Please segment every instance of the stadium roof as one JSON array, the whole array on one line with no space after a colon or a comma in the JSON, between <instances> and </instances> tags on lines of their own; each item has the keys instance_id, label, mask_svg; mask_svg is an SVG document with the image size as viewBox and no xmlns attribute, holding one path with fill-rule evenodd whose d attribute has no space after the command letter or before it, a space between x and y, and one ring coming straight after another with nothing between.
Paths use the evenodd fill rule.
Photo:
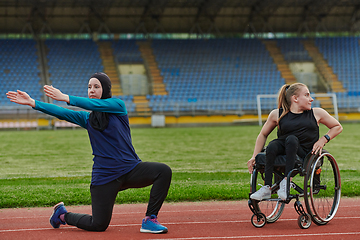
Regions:
<instances>
[{"instance_id":1,"label":"stadium roof","mask_svg":"<svg viewBox=\"0 0 360 240\"><path fill-rule=\"evenodd\" d=\"M280 32L360 32L360 0L100 0L0 0L0 33L23 33L27 32L38 33L138 33L204 33L221 34L271 32L275 33Z\"/></svg>"}]
</instances>

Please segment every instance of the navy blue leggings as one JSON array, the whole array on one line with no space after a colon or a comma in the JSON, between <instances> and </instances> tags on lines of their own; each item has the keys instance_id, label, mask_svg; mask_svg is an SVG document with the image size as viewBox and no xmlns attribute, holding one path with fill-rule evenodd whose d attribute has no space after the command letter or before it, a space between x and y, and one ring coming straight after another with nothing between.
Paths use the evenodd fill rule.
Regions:
<instances>
[{"instance_id":1,"label":"navy blue leggings","mask_svg":"<svg viewBox=\"0 0 360 240\"><path fill-rule=\"evenodd\" d=\"M265 185L272 186L272 178L274 169L274 165L276 156L281 155L286 155L285 177L294 168L296 156L297 154L301 158L305 158L307 152L300 146L298 138L294 135L290 135L285 139L275 139L271 141L268 145L266 149L266 153L265 176Z\"/></svg>"},{"instance_id":2,"label":"navy blue leggings","mask_svg":"<svg viewBox=\"0 0 360 240\"><path fill-rule=\"evenodd\" d=\"M170 186L172 174L171 168L162 163L148 162L140 162L132 171L109 183L102 185L91 185L90 189L92 202L92 215L73 213L69 212L65 214L65 219L66 223L88 231L105 231L110 223L114 204L118 192L130 188L142 188L151 185L153 185L150 192L150 197L147 209L146 216L157 215L167 195Z\"/></svg>"}]
</instances>

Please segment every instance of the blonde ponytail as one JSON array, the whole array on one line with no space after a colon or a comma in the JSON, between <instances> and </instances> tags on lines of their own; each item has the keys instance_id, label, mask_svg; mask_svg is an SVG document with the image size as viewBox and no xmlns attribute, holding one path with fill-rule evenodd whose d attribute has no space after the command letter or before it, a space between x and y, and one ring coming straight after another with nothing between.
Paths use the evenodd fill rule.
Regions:
<instances>
[{"instance_id":1,"label":"blonde ponytail","mask_svg":"<svg viewBox=\"0 0 360 240\"><path fill-rule=\"evenodd\" d=\"M284 110L278 119L277 123L279 128L279 123L282 118L290 111L291 102L291 98L293 95L297 95L301 87L307 87L305 84L301 83L296 83L289 85L290 84L286 84L281 87L279 91L278 98L278 106L279 110L281 108Z\"/></svg>"}]
</instances>

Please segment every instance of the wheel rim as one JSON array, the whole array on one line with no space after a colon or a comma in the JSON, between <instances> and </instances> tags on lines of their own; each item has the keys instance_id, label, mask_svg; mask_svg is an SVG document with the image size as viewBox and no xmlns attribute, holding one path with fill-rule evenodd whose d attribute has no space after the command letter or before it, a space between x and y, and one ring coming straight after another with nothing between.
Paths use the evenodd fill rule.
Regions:
<instances>
[{"instance_id":1,"label":"wheel rim","mask_svg":"<svg viewBox=\"0 0 360 240\"><path fill-rule=\"evenodd\" d=\"M256 227L263 227L266 223L266 218L264 214L262 213L257 214L259 215L253 215L251 220L252 224Z\"/></svg>"},{"instance_id":2,"label":"wheel rim","mask_svg":"<svg viewBox=\"0 0 360 240\"><path fill-rule=\"evenodd\" d=\"M259 207L266 217L268 223L271 223L276 221L277 220L278 220L282 213L284 208L284 203L278 201L274 201L270 200L269 201L265 201L259 202Z\"/></svg>"},{"instance_id":3,"label":"wheel rim","mask_svg":"<svg viewBox=\"0 0 360 240\"><path fill-rule=\"evenodd\" d=\"M300 215L298 219L298 223L300 227L300 228L305 229L309 228L311 224L311 218L309 214L304 214L306 215Z\"/></svg>"},{"instance_id":4,"label":"wheel rim","mask_svg":"<svg viewBox=\"0 0 360 240\"><path fill-rule=\"evenodd\" d=\"M335 215L337 211L339 205L341 192L341 188L339 170L335 160L331 154L327 153L323 153L322 155L317 158L313 165L311 174L310 183L311 212L314 220L318 223L326 223L330 221Z\"/></svg>"}]
</instances>

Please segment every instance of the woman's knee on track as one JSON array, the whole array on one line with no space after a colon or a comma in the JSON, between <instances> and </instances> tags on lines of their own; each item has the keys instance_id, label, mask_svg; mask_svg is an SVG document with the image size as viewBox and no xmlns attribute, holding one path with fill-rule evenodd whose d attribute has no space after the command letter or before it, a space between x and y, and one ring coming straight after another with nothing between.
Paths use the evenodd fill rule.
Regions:
<instances>
[{"instance_id":1,"label":"woman's knee on track","mask_svg":"<svg viewBox=\"0 0 360 240\"><path fill-rule=\"evenodd\" d=\"M105 231L108 227L110 223L111 222L105 221L104 222L94 223L93 224L93 231L100 232L101 232Z\"/></svg>"}]
</instances>

